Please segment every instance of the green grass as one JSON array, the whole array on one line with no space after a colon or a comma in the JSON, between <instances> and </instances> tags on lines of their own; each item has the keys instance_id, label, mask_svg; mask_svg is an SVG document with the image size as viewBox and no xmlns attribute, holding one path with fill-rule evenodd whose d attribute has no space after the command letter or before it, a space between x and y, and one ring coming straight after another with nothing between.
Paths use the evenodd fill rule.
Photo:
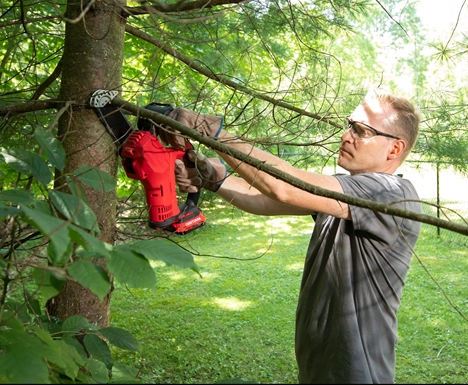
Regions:
<instances>
[{"instance_id":1,"label":"green grass","mask_svg":"<svg viewBox=\"0 0 468 385\"><path fill-rule=\"evenodd\" d=\"M398 314L399 324L399 343L397 347L397 383L468 383L468 377L468 300L467 296L468 280L468 251L466 243L458 243L436 238L433 230L423 225L423 231L416 248L417 257L413 258L403 294L402 303Z\"/></svg>"},{"instance_id":2,"label":"green grass","mask_svg":"<svg viewBox=\"0 0 468 385\"><path fill-rule=\"evenodd\" d=\"M146 383L213 383L235 378L256 383L297 383L297 372L294 354L294 317L304 258L313 227L313 221L307 217L261 217L249 215L215 201L201 206L208 219L206 226L184 236L172 238L193 253L200 269L201 277L192 271L156 263L157 286L154 290L131 289L122 287L117 281L111 304L111 325L127 329L140 341L141 351L134 353L117 350L113 352L118 359L130 365L141 367L140 377ZM454 309L417 259L413 258L399 313L399 343L397 349L397 383L466 383L468 379L468 323ZM415 252L459 310L468 315L467 289L468 285L468 252L465 245L438 239L426 226Z\"/></svg>"}]
</instances>

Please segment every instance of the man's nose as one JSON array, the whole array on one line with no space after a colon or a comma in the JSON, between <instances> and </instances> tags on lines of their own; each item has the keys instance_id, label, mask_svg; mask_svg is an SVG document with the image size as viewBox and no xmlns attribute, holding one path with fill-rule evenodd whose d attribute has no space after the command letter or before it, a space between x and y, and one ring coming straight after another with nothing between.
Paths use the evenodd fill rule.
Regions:
<instances>
[{"instance_id":1,"label":"man's nose","mask_svg":"<svg viewBox=\"0 0 468 385\"><path fill-rule=\"evenodd\" d=\"M354 137L352 136L351 129L349 129L349 128L345 130L341 137L341 141L343 142L347 141L348 142L352 142L354 141Z\"/></svg>"}]
</instances>

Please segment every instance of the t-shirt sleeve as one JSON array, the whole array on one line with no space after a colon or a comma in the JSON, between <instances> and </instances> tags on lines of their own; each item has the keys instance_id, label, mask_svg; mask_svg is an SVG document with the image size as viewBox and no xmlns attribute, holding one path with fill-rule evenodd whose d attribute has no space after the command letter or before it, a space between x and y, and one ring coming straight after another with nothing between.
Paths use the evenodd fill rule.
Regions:
<instances>
[{"instance_id":1,"label":"t-shirt sleeve","mask_svg":"<svg viewBox=\"0 0 468 385\"><path fill-rule=\"evenodd\" d=\"M342 186L345 194L385 204L389 204L401 201L405 199L405 190L402 185L402 180L400 177L386 174L376 173L353 175L336 175ZM368 232L387 245L393 244L399 236L399 229L402 224L403 218L390 215L378 212L352 205L350 207L351 215L355 230ZM405 202L400 202L394 206L403 209L407 208Z\"/></svg>"}]
</instances>

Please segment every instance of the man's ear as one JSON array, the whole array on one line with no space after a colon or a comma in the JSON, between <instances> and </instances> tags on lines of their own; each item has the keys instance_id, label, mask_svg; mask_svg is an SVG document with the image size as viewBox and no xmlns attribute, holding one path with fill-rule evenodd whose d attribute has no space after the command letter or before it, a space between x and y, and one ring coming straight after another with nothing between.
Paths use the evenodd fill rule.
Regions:
<instances>
[{"instance_id":1,"label":"man's ear","mask_svg":"<svg viewBox=\"0 0 468 385\"><path fill-rule=\"evenodd\" d=\"M400 139L396 140L395 140L392 146L388 156L389 159L392 160L397 158L403 154L406 148L406 144L404 140Z\"/></svg>"}]
</instances>

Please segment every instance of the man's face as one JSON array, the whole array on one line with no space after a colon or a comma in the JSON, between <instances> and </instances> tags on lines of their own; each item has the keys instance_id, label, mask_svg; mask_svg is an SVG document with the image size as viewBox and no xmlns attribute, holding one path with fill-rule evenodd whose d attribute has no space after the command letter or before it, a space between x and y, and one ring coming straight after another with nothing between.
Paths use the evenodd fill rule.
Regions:
<instances>
[{"instance_id":1,"label":"man's face","mask_svg":"<svg viewBox=\"0 0 468 385\"><path fill-rule=\"evenodd\" d=\"M395 164L394 159L389 159L389 155L393 150L394 144L398 139L391 138L380 135L375 135L375 131L368 127L369 126L383 133L392 134L384 129L382 123L384 119L390 117L391 111L388 107L384 107L376 100L373 99L358 106L352 114L350 118L351 122L361 122L365 124L354 123L354 127L358 132L349 129L342 135L338 161L339 165L351 173L351 175L367 172L380 172L393 173Z\"/></svg>"}]
</instances>

